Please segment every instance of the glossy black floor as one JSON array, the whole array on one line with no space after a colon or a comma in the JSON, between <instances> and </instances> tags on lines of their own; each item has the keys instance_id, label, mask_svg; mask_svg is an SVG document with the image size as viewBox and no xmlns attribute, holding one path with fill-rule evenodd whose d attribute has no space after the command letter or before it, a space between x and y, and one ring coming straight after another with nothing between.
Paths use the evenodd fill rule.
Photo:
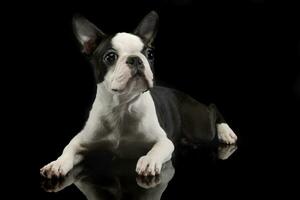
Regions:
<instances>
[{"instance_id":1,"label":"glossy black floor","mask_svg":"<svg viewBox=\"0 0 300 200\"><path fill-rule=\"evenodd\" d=\"M41 188L38 196L43 199L90 199L88 200L99 199L151 199L155 200L164 199L189 199L209 196L216 197L221 194L241 187L236 184L241 183L240 178L246 178L245 173L240 170L246 168L241 164L242 160L241 157L244 156L248 159L246 154L239 153L236 145L229 146L225 145L214 148L207 147L203 148L187 147L178 147L176 154L171 161L165 163L160 175L147 177L139 176L135 173L135 168L137 160L122 160L105 153L98 152L76 167L69 173L67 177L59 179L41 179ZM234 191L231 191L231 195L236 195ZM222 160L218 160L218 152L221 159Z\"/></svg>"},{"instance_id":2,"label":"glossy black floor","mask_svg":"<svg viewBox=\"0 0 300 200\"><path fill-rule=\"evenodd\" d=\"M260 182L253 176L260 163L256 159L259 152L256 145L257 135L261 135L263 130L257 128L266 111L258 109L258 105L264 104L260 89L262 81L258 75L263 65L263 38L261 32L263 25L263 1L238 1L198 4L194 1L146 1L104 1L61 4L44 4L40 3L20 5L21 11L9 13L14 16L12 25L18 29L14 38L18 41L18 51L13 51L15 56L11 60L16 66L15 78L11 82L11 93L18 97L9 109L17 107L22 116L13 114L11 119L21 118L20 123L10 126L12 139L18 147L18 152L6 160L12 173L18 177L9 180L11 199L28 199L54 200L69 199L76 200L87 199L92 200L97 199L203 199L219 197L228 198L242 197L240 193L249 191L249 183L251 179ZM73 13L81 13L96 24L105 32L110 33L133 30L141 18L153 8L159 13L161 21L156 43L155 56L156 56L155 71L156 81L183 91L203 103L215 103L239 138L236 146L218 146L202 147L178 146L172 160L166 164L160 176L149 178L138 177L134 171L136 160L122 160L106 155L92 156L84 163L76 167L66 179L46 181L39 176L39 168L58 157L71 138L83 127L95 94L95 88L92 71L85 58L81 55L72 32L71 21ZM223 159L230 154L229 158Z\"/></svg>"}]
</instances>

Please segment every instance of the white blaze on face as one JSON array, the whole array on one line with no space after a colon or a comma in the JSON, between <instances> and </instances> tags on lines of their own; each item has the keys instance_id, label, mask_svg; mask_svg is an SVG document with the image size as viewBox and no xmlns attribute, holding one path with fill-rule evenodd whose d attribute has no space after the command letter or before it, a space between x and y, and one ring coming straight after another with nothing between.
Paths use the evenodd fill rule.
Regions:
<instances>
[{"instance_id":1,"label":"white blaze on face","mask_svg":"<svg viewBox=\"0 0 300 200\"><path fill-rule=\"evenodd\" d=\"M146 58L141 52L144 46L144 45L140 38L139 37L132 34L126 33L118 33L112 39L112 47L117 51L118 55L118 59L114 70L112 75L111 82L111 89L121 90L125 89L127 83L131 77L131 70L126 63L128 56L134 56L132 55L138 56L140 57L144 64L145 68L144 74L149 86L152 87L153 85L153 75L149 64L147 59Z\"/></svg>"},{"instance_id":2,"label":"white blaze on face","mask_svg":"<svg viewBox=\"0 0 300 200\"><path fill-rule=\"evenodd\" d=\"M132 34L126 33L117 33L113 39L112 37L112 44L114 49L118 51L119 54L127 53L128 54L132 54L137 53L141 51L144 45L140 38L139 37Z\"/></svg>"}]
</instances>

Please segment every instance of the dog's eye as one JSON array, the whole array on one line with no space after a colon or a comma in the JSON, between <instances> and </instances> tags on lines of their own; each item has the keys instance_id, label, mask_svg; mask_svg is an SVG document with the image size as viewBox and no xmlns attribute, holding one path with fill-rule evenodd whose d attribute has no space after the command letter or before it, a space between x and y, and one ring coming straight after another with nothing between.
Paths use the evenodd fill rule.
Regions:
<instances>
[{"instance_id":1,"label":"dog's eye","mask_svg":"<svg viewBox=\"0 0 300 200\"><path fill-rule=\"evenodd\" d=\"M105 57L103 58L105 63L109 65L115 64L113 63L117 60L118 56L115 52L111 51L107 53L103 56Z\"/></svg>"},{"instance_id":2,"label":"dog's eye","mask_svg":"<svg viewBox=\"0 0 300 200\"><path fill-rule=\"evenodd\" d=\"M149 48L145 50L147 51L145 52L146 56L149 60L153 60L154 58L154 53L153 49Z\"/></svg>"}]
</instances>

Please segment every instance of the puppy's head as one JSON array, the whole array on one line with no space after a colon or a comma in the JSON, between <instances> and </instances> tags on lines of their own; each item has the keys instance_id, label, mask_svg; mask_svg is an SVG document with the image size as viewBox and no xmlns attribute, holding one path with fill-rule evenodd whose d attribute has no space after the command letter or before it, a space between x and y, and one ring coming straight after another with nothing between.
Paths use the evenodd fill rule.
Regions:
<instances>
[{"instance_id":1,"label":"puppy's head","mask_svg":"<svg viewBox=\"0 0 300 200\"><path fill-rule=\"evenodd\" d=\"M107 90L115 94L136 93L143 92L154 86L153 85L153 75L152 71L153 63L153 49L152 44L157 32L158 18L156 12L152 11L142 20L133 33L126 33L124 32L109 36L105 34L93 24L83 17L78 15L73 17L73 26L74 32L81 46L82 52L88 56L94 68L97 82L97 84L104 84Z\"/></svg>"}]
</instances>

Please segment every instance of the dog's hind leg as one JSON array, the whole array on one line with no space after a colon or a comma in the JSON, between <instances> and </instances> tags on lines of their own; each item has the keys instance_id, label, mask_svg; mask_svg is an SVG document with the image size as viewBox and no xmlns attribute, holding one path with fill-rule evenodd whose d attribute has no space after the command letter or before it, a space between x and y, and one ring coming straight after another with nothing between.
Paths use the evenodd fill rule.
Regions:
<instances>
[{"instance_id":1,"label":"dog's hind leg","mask_svg":"<svg viewBox=\"0 0 300 200\"><path fill-rule=\"evenodd\" d=\"M235 144L237 140L237 136L236 135L233 131L225 121L223 117L217 108L214 104L212 104L208 107L210 107L211 111L214 111L216 116L216 121L217 135L220 142L227 144Z\"/></svg>"}]
</instances>

